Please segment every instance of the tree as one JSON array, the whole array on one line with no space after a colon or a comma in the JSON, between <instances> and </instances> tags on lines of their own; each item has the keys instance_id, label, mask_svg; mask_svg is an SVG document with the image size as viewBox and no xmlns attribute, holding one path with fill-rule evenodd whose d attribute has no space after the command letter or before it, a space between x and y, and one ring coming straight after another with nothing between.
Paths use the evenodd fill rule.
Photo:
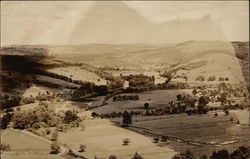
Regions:
<instances>
[{"instance_id":1,"label":"tree","mask_svg":"<svg viewBox=\"0 0 250 159\"><path fill-rule=\"evenodd\" d=\"M141 156L136 152L132 158L130 159L143 159L143 157Z\"/></svg>"},{"instance_id":2,"label":"tree","mask_svg":"<svg viewBox=\"0 0 250 159\"><path fill-rule=\"evenodd\" d=\"M148 109L149 107L149 103L145 103L144 106L145 109Z\"/></svg>"},{"instance_id":3,"label":"tree","mask_svg":"<svg viewBox=\"0 0 250 159\"><path fill-rule=\"evenodd\" d=\"M51 149L50 154L58 154L60 152L60 148L57 142L54 141L51 145L50 147Z\"/></svg>"},{"instance_id":4,"label":"tree","mask_svg":"<svg viewBox=\"0 0 250 159\"><path fill-rule=\"evenodd\" d=\"M206 113L207 111L205 108L207 104L208 104L210 100L208 96L201 96L198 101L198 112L201 113Z\"/></svg>"},{"instance_id":5,"label":"tree","mask_svg":"<svg viewBox=\"0 0 250 159\"><path fill-rule=\"evenodd\" d=\"M124 127L126 127L132 124L132 117L130 113L126 111L125 110L123 114L123 118L122 122Z\"/></svg>"},{"instance_id":6,"label":"tree","mask_svg":"<svg viewBox=\"0 0 250 159\"><path fill-rule=\"evenodd\" d=\"M13 114L12 114L8 112L4 115L3 114L3 118L2 116L0 123L1 125L1 129L5 129L9 126L8 125L10 122L12 118Z\"/></svg>"},{"instance_id":7,"label":"tree","mask_svg":"<svg viewBox=\"0 0 250 159\"><path fill-rule=\"evenodd\" d=\"M213 152L211 157L209 158L212 159L229 159L230 156L227 150L223 149L224 150L220 150L216 152Z\"/></svg>"},{"instance_id":8,"label":"tree","mask_svg":"<svg viewBox=\"0 0 250 159\"><path fill-rule=\"evenodd\" d=\"M176 154L173 158L172 156L172 159L194 159L194 156L192 152L188 151L184 152L186 153L180 153Z\"/></svg>"},{"instance_id":9,"label":"tree","mask_svg":"<svg viewBox=\"0 0 250 159\"><path fill-rule=\"evenodd\" d=\"M154 143L158 143L159 139L160 138L156 137L152 140L154 140Z\"/></svg>"},{"instance_id":10,"label":"tree","mask_svg":"<svg viewBox=\"0 0 250 159\"><path fill-rule=\"evenodd\" d=\"M218 115L217 111L214 115L214 117L217 117Z\"/></svg>"},{"instance_id":11,"label":"tree","mask_svg":"<svg viewBox=\"0 0 250 159\"><path fill-rule=\"evenodd\" d=\"M78 153L79 152L85 152L86 146L82 144L80 144L79 149Z\"/></svg>"},{"instance_id":12,"label":"tree","mask_svg":"<svg viewBox=\"0 0 250 159\"><path fill-rule=\"evenodd\" d=\"M182 95L181 94L177 94L176 98L177 98L178 101L181 101L182 99Z\"/></svg>"},{"instance_id":13,"label":"tree","mask_svg":"<svg viewBox=\"0 0 250 159\"><path fill-rule=\"evenodd\" d=\"M11 149L9 144L5 144L3 143L1 144L0 145L0 151L11 151Z\"/></svg>"},{"instance_id":14,"label":"tree","mask_svg":"<svg viewBox=\"0 0 250 159\"><path fill-rule=\"evenodd\" d=\"M58 132L57 129L55 129L52 134L51 141L57 141L58 136Z\"/></svg>"},{"instance_id":15,"label":"tree","mask_svg":"<svg viewBox=\"0 0 250 159\"><path fill-rule=\"evenodd\" d=\"M64 123L68 124L72 122L77 120L78 118L77 113L75 111L67 110L65 113L64 119Z\"/></svg>"},{"instance_id":16,"label":"tree","mask_svg":"<svg viewBox=\"0 0 250 159\"><path fill-rule=\"evenodd\" d=\"M236 150L232 152L231 157L231 159L245 159L250 158L250 147L246 147L242 146L240 147Z\"/></svg>"},{"instance_id":17,"label":"tree","mask_svg":"<svg viewBox=\"0 0 250 159\"><path fill-rule=\"evenodd\" d=\"M192 92L193 95L196 95L198 93L197 89L194 89Z\"/></svg>"},{"instance_id":18,"label":"tree","mask_svg":"<svg viewBox=\"0 0 250 159\"><path fill-rule=\"evenodd\" d=\"M198 104L207 105L208 104L210 100L208 96L201 96L198 101L200 103Z\"/></svg>"},{"instance_id":19,"label":"tree","mask_svg":"<svg viewBox=\"0 0 250 159\"><path fill-rule=\"evenodd\" d=\"M4 95L4 99L7 100L9 99L9 95Z\"/></svg>"},{"instance_id":20,"label":"tree","mask_svg":"<svg viewBox=\"0 0 250 159\"><path fill-rule=\"evenodd\" d=\"M118 158L114 155L110 155L109 158L110 159L116 159Z\"/></svg>"},{"instance_id":21,"label":"tree","mask_svg":"<svg viewBox=\"0 0 250 159\"><path fill-rule=\"evenodd\" d=\"M165 136L164 135L161 139L161 142L166 142L167 141L167 137Z\"/></svg>"},{"instance_id":22,"label":"tree","mask_svg":"<svg viewBox=\"0 0 250 159\"><path fill-rule=\"evenodd\" d=\"M126 138L124 139L123 140L123 145L127 145L131 142L130 141L128 138Z\"/></svg>"},{"instance_id":23,"label":"tree","mask_svg":"<svg viewBox=\"0 0 250 159\"><path fill-rule=\"evenodd\" d=\"M228 109L225 109L224 112L227 117L229 114L230 114Z\"/></svg>"}]
</instances>

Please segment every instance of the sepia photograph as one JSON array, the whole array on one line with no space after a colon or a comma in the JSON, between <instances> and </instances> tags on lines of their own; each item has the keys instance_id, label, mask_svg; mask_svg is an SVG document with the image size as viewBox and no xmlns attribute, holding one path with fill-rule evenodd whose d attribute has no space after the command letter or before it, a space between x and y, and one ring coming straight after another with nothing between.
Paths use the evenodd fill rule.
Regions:
<instances>
[{"instance_id":1,"label":"sepia photograph","mask_svg":"<svg viewBox=\"0 0 250 159\"><path fill-rule=\"evenodd\" d=\"M0 159L250 159L250 154L249 45L249 1L245 0L237 1L216 0L206 1L187 1L175 0L161 1L147 0L135 1L131 0L123 1L89 0L91 1L1 1L0 82Z\"/></svg>"}]
</instances>

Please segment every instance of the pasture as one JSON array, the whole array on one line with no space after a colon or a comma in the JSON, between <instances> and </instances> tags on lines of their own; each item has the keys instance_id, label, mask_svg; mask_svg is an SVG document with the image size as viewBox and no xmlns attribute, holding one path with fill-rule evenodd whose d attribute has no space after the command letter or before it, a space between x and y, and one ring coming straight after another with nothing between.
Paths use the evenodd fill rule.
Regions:
<instances>
[{"instance_id":1,"label":"pasture","mask_svg":"<svg viewBox=\"0 0 250 159\"><path fill-rule=\"evenodd\" d=\"M176 95L179 94L190 94L192 93L192 89L181 89L177 90L159 90L147 92L138 93L134 93L134 94L138 94L140 99L137 101L127 100L129 101L117 101L113 102L112 98L107 101L108 104L101 107L96 108L91 110L93 112L100 114L116 112L122 112L126 110L129 111L137 111L135 110L145 111L144 107L144 103L148 103L150 104L149 109L152 108L156 108L160 106L161 105L165 105L169 103L171 101L175 101L176 99Z\"/></svg>"},{"instance_id":2,"label":"pasture","mask_svg":"<svg viewBox=\"0 0 250 159\"><path fill-rule=\"evenodd\" d=\"M170 140L166 143L160 143L157 145L163 146L167 146L174 149L176 151L181 152L191 149L197 156L201 156L203 154L210 154L214 151L220 149L226 148L230 151L236 148L241 145L249 145L250 141L250 127L246 125L242 124L236 124L236 121L243 117L235 114L235 110L227 116L225 116L223 112L219 112L217 117L213 116L215 112L211 112L205 115L193 115L189 116L185 114L173 115L158 116L142 117L133 117L133 124L130 129L141 132L143 134L148 135L146 132L170 137L177 140L176 141ZM110 120L117 122L121 122L121 118L112 119ZM243 110L247 112L240 112L243 114L248 112L248 110ZM190 143L195 143L195 145ZM233 121L230 120L233 118ZM185 143L186 140L188 143Z\"/></svg>"},{"instance_id":3,"label":"pasture","mask_svg":"<svg viewBox=\"0 0 250 159\"><path fill-rule=\"evenodd\" d=\"M57 155L50 155L50 142L45 140L43 140L38 137L24 133L20 131L6 129L8 130L3 130L1 131L1 135L2 143L10 145L11 151L7 151L3 153L3 158L6 159L35 159L33 158L40 159L59 159L63 158Z\"/></svg>"},{"instance_id":4,"label":"pasture","mask_svg":"<svg viewBox=\"0 0 250 159\"><path fill-rule=\"evenodd\" d=\"M95 119L93 120L85 120L84 122L85 126L85 130L83 131L79 128L75 128L68 131L59 133L59 141L63 143L67 143L67 144L74 152L78 152L80 143L86 145L86 150L82 154L88 158L94 158L95 156L104 158L108 158L109 155L116 155L120 159L126 159L131 158L136 151L140 154L146 159L170 158L174 155L174 151L166 147L159 147L153 144L151 140L146 137L131 131L112 125L112 123L104 119ZM129 138L130 142L126 147L122 142L124 138Z\"/></svg>"}]
</instances>

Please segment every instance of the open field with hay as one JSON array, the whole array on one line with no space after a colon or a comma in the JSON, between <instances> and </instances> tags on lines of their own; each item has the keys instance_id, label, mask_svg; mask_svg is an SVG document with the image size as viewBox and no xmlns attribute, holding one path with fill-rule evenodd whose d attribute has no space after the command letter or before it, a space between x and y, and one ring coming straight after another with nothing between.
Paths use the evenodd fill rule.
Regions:
<instances>
[{"instance_id":1,"label":"open field with hay","mask_svg":"<svg viewBox=\"0 0 250 159\"><path fill-rule=\"evenodd\" d=\"M72 129L66 132L59 133L59 142L66 143L70 147L76 152L79 150L79 145L82 144L86 145L86 149L83 153L85 157L92 158L95 156L102 158L106 158L111 154L115 155L120 159L125 159L130 158L137 152L142 155L146 159L171 158L175 152L170 149L166 147L159 147L151 142L153 141L148 138L129 130L124 129L113 125L109 121L102 119L96 119L92 120L87 120L83 122L85 125L85 130L83 131L79 128ZM127 145L123 145L123 139L128 138L131 142Z\"/></svg>"},{"instance_id":2,"label":"open field with hay","mask_svg":"<svg viewBox=\"0 0 250 159\"><path fill-rule=\"evenodd\" d=\"M190 116L185 114L175 115L156 116L144 117L133 117L133 123L130 129L148 136L152 137L157 136L161 139L161 136L167 136L170 140L167 142L161 142L156 145L162 146L164 145L172 148L176 151L185 151L186 149L195 150L194 153L198 156L211 154L213 151L225 148L225 149L232 150L236 148L241 145L249 145L250 141L250 127L243 122L249 120L249 110L239 110L237 111L232 111L227 117L223 112L219 111L217 117L213 116L215 112L210 112L205 115L192 115ZM121 118L114 118L110 120L116 123L121 122ZM239 119L239 124L236 123Z\"/></svg>"},{"instance_id":3,"label":"open field with hay","mask_svg":"<svg viewBox=\"0 0 250 159\"><path fill-rule=\"evenodd\" d=\"M1 133L1 143L7 144L10 145L11 151L7 151L2 154L3 159L35 159L33 158L42 159L60 159L61 157L57 155L49 155L51 142L48 140L46 140L41 137L35 135L31 135L28 133L24 133L20 131L16 130L12 130L6 129L8 130L2 130Z\"/></svg>"}]
</instances>

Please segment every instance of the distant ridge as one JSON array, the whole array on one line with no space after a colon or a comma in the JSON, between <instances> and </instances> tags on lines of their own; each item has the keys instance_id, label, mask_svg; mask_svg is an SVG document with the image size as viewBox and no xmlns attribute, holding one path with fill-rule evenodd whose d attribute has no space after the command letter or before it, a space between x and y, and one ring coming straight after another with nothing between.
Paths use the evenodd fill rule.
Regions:
<instances>
[{"instance_id":1,"label":"distant ridge","mask_svg":"<svg viewBox=\"0 0 250 159\"><path fill-rule=\"evenodd\" d=\"M159 23L153 22L141 15L121 1L104 2L98 1L92 7L84 17L75 28L70 40L69 44L99 43L119 44L120 43L175 43L181 41L187 41L194 40L198 41L223 40L224 38L221 28L211 19L210 15L207 15L198 19L175 19L167 21L163 23Z\"/></svg>"}]
</instances>

